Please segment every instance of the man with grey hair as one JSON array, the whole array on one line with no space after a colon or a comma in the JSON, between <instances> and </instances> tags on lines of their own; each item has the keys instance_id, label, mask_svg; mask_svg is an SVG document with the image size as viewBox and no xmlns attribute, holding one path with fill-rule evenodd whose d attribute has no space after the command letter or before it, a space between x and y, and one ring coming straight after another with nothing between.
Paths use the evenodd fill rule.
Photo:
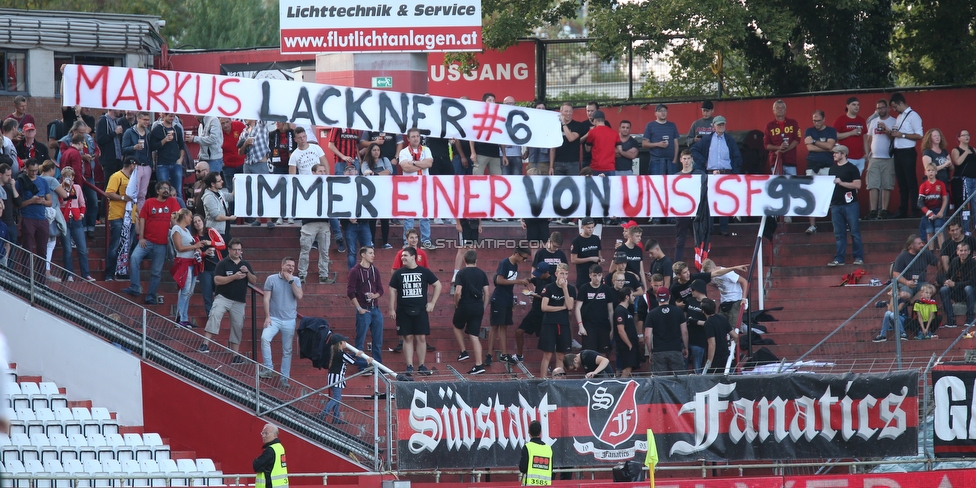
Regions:
<instances>
[{"instance_id":1,"label":"man with grey hair","mask_svg":"<svg viewBox=\"0 0 976 488\"><path fill-rule=\"evenodd\" d=\"M261 455L254 459L252 466L255 472L255 488L288 487L288 475L284 449L278 438L279 432L277 427L269 423L264 425L260 433L263 444L263 450Z\"/></svg>"},{"instance_id":2,"label":"man with grey hair","mask_svg":"<svg viewBox=\"0 0 976 488\"><path fill-rule=\"evenodd\" d=\"M265 314L264 327L261 337L261 349L264 368L259 375L263 378L269 378L273 376L273 362L271 348L271 342L280 330L282 336L281 388L289 388L288 380L290 373L292 351L296 327L297 313L297 302L303 298L303 291L301 283L294 274L295 270L295 260L291 257L285 257L281 262L280 272L269 276L264 283L264 308Z\"/></svg>"}]
</instances>

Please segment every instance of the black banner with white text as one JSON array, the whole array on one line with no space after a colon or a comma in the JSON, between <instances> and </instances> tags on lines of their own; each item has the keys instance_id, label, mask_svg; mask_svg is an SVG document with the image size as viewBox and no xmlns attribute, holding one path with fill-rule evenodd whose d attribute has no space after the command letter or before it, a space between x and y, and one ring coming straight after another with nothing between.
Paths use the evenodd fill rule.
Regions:
<instances>
[{"instance_id":1,"label":"black banner with white text","mask_svg":"<svg viewBox=\"0 0 976 488\"><path fill-rule=\"evenodd\" d=\"M407 469L512 467L517 464L521 448L528 439L528 424L537 419L542 425L542 439L553 448L556 466L598 466L630 459L642 460L647 450L646 430L652 428L661 462L879 457L916 454L918 430L917 371L882 374L732 376L692 376L602 380L526 380L514 382L397 383L396 388L398 467Z\"/></svg>"},{"instance_id":2,"label":"black banner with white text","mask_svg":"<svg viewBox=\"0 0 976 488\"><path fill-rule=\"evenodd\" d=\"M932 372L932 379L934 403L934 453L936 457L952 458L957 457L976 457L976 383L976 364L945 363L935 367Z\"/></svg>"}]
</instances>

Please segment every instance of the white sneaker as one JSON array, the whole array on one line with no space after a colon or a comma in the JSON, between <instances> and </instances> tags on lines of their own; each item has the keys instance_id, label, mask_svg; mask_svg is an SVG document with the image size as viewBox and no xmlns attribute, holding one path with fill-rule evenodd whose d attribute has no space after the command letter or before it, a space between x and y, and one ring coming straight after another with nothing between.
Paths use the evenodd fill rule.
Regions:
<instances>
[{"instance_id":1,"label":"white sneaker","mask_svg":"<svg viewBox=\"0 0 976 488\"><path fill-rule=\"evenodd\" d=\"M279 217L276 221L276 225L282 225L283 223L283 219Z\"/></svg>"},{"instance_id":2,"label":"white sneaker","mask_svg":"<svg viewBox=\"0 0 976 488\"><path fill-rule=\"evenodd\" d=\"M790 216L784 216L784 223L788 224L793 222Z\"/></svg>"},{"instance_id":3,"label":"white sneaker","mask_svg":"<svg viewBox=\"0 0 976 488\"><path fill-rule=\"evenodd\" d=\"M809 235L811 235L817 232L817 228L815 225L811 225L806 229L805 233Z\"/></svg>"},{"instance_id":4,"label":"white sneaker","mask_svg":"<svg viewBox=\"0 0 976 488\"><path fill-rule=\"evenodd\" d=\"M287 222L288 222L289 225L294 225L295 223L295 222L294 218L288 218Z\"/></svg>"},{"instance_id":5,"label":"white sneaker","mask_svg":"<svg viewBox=\"0 0 976 488\"><path fill-rule=\"evenodd\" d=\"M436 225L440 225L444 224L444 220L440 218L435 218L431 223Z\"/></svg>"}]
</instances>

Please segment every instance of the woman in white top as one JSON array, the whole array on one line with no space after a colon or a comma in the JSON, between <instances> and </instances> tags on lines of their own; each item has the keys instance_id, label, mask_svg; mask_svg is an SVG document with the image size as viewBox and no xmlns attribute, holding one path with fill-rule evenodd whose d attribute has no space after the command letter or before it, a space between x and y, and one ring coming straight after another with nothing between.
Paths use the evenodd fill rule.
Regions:
<instances>
[{"instance_id":1,"label":"woman in white top","mask_svg":"<svg viewBox=\"0 0 976 488\"><path fill-rule=\"evenodd\" d=\"M180 290L178 299L176 319L180 327L192 327L188 315L188 306L195 285L198 264L202 267L202 262L199 250L210 242L205 240L195 241L188 227L192 221L193 216L190 210L184 208L173 214L172 220L173 224L170 230L170 239L174 247L176 254L171 272Z\"/></svg>"}]
</instances>

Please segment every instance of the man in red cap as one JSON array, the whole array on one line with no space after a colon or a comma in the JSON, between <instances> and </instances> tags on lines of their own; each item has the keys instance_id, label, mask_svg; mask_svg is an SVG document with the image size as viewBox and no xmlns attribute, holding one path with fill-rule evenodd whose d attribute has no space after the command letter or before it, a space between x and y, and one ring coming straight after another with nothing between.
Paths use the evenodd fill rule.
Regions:
<instances>
[{"instance_id":1,"label":"man in red cap","mask_svg":"<svg viewBox=\"0 0 976 488\"><path fill-rule=\"evenodd\" d=\"M668 304L671 297L669 289L662 286L656 290L655 296L660 305L649 312L644 325L644 337L651 352L650 360L652 373L661 374L683 374L687 372L686 361L688 354L688 331L684 312L680 307Z\"/></svg>"},{"instance_id":2,"label":"man in red cap","mask_svg":"<svg viewBox=\"0 0 976 488\"><path fill-rule=\"evenodd\" d=\"M43 161L49 159L49 155L48 148L43 144L36 141L36 128L34 123L25 123L22 128L24 138L15 144L18 156L21 160L34 159L39 159Z\"/></svg>"}]
</instances>

